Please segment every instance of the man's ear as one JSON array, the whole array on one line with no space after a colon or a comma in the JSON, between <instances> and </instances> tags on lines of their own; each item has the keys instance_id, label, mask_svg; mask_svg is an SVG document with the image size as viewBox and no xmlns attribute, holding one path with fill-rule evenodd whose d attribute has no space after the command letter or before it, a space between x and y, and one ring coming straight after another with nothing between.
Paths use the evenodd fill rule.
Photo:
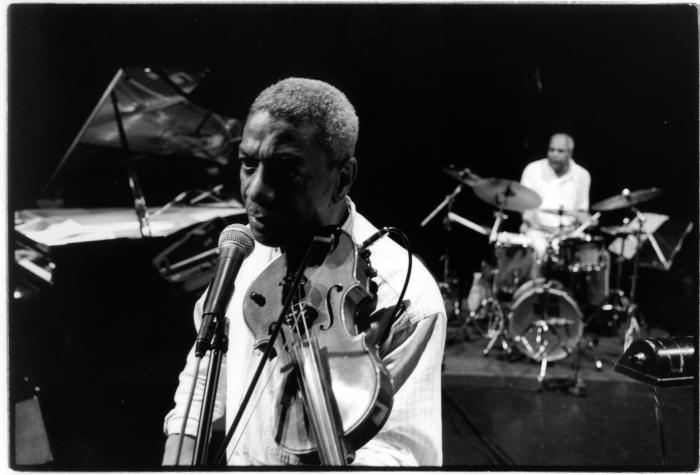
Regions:
<instances>
[{"instance_id":1,"label":"man's ear","mask_svg":"<svg viewBox=\"0 0 700 475\"><path fill-rule=\"evenodd\" d=\"M340 203L348 194L357 176L358 170L358 166L357 159L353 156L346 160L345 164L341 168L337 178L336 185L334 192L333 199L334 203Z\"/></svg>"}]
</instances>

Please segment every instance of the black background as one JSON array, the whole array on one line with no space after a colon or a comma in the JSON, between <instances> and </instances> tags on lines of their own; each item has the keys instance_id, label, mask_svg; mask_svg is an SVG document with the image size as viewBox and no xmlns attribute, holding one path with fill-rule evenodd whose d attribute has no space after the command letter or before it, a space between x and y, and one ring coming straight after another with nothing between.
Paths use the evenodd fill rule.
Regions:
<instances>
[{"instance_id":1,"label":"black background","mask_svg":"<svg viewBox=\"0 0 700 475\"><path fill-rule=\"evenodd\" d=\"M592 173L591 204L621 192L657 186L667 190L663 196L641 206L644 211L663 213L696 225L670 272L642 269L640 277L640 304L648 320L675 333L693 333L697 326L698 102L697 8L687 5L568 5L12 5L8 13L9 66L8 193L10 210L36 207L35 200L119 67L162 65L187 68L207 68L211 71L194 94L194 100L217 113L243 119L252 100L266 86L286 76L308 76L328 81L346 93L360 115L359 176L351 194L361 212L377 226L392 225L407 231L415 250L439 279L443 276L439 258L449 240L452 272L468 286L471 275L490 251L485 238L458 225L446 234L437 218L422 229L418 223L458 184L440 170L450 164L473 169L477 174L518 180L526 163L544 156L550 134L564 130L576 139L574 158ZM158 464L159 430L189 341L191 297L145 306L161 309L151 326L179 330L177 354L156 384L152 370L164 364L146 364L132 353L125 364L118 359L121 346L128 352L129 343L113 337L105 342L94 338L94 331L119 335L140 325L136 316L120 321L132 309L128 298L148 299L161 293L142 286L111 307L110 320L81 329L89 350L109 354L109 365L85 361L84 354L69 354L63 358L89 368L100 394L115 400L103 428L86 414L83 424L93 428L100 437L75 429L86 440L82 446L68 437L71 428L59 420L52 430L68 434L53 448L67 460L83 461L89 465L134 461L119 444L133 439L133 451L142 446L144 464ZM91 295L76 309L71 305L82 298L78 285L98 285L85 275L54 292L63 312L90 316L105 302L99 295ZM147 267L148 256L105 248L114 254L109 264L91 263L94 272L120 261L111 278L126 282ZM453 211L480 224L491 225L493 209L466 190L457 198ZM22 311L58 330L66 323L36 302ZM620 224L624 211L606 213L602 224ZM163 163L162 180L176 179L176 169ZM117 425L128 436L103 437ZM506 228L515 230L520 218L513 213ZM127 437L135 432L151 438L149 443ZM152 354L170 346L168 341L158 341ZM49 343L67 348L75 343L68 340ZM29 319L24 334L35 340ZM144 400L142 387L155 387ZM50 346L45 346L44 357L51 359Z\"/></svg>"},{"instance_id":2,"label":"black background","mask_svg":"<svg viewBox=\"0 0 700 475\"><path fill-rule=\"evenodd\" d=\"M253 97L271 82L290 75L315 77L331 82L346 93L360 115L360 176L351 194L361 211L377 225L395 225L408 232L416 251L439 277L446 236L437 218L423 230L417 225L456 184L439 169L449 164L468 167L483 176L496 176L518 180L525 163L544 156L550 133L566 130L576 139L575 159L592 174L591 204L628 189L663 187L667 194L642 206L642 210L664 213L681 220L696 221L698 190L698 92L697 19L695 6L429 5L184 5L157 6L15 5L9 10L9 169L10 209L31 206L119 66L162 65L212 70L194 95L195 101L219 113L243 119ZM483 237L457 225L449 235L453 272L467 280L489 250ZM478 223L491 224L493 210L467 191L458 197L453 211ZM686 262L697 263L693 238L684 250ZM602 218L603 224L619 224L624 212L612 212ZM177 171L162 167L163 181ZM514 215L506 227L515 230L519 217Z\"/></svg>"}]
</instances>

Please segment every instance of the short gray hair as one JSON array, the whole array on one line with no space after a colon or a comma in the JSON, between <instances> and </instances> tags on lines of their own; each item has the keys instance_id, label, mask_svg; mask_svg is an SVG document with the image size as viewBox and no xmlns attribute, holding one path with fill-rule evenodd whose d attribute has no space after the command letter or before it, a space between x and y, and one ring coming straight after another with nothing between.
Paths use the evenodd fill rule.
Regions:
<instances>
[{"instance_id":1,"label":"short gray hair","mask_svg":"<svg viewBox=\"0 0 700 475\"><path fill-rule=\"evenodd\" d=\"M260 93L251 106L248 117L260 111L266 111L274 118L287 121L296 126L307 124L316 126L318 141L330 156L333 163L342 163L354 155L359 131L359 121L354 108L345 95L335 87L323 81L312 79L291 77L280 81L268 87Z\"/></svg>"}]
</instances>

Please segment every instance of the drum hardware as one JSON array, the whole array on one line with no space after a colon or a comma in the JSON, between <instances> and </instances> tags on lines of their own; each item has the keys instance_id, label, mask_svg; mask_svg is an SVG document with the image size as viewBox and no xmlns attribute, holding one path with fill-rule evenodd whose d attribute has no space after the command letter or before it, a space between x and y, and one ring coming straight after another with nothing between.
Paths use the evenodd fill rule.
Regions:
<instances>
[{"instance_id":1,"label":"drum hardware","mask_svg":"<svg viewBox=\"0 0 700 475\"><path fill-rule=\"evenodd\" d=\"M462 185L470 186L478 198L496 207L494 214L494 224L489 228L474 223L448 210L446 220L458 223L481 234L489 237L489 243L494 246L494 256L498 262L497 269L489 272L491 283L486 289L486 295L467 317L465 323L476 327L478 332L490 340L482 352L487 355L500 340L500 347L509 354L511 349L507 331L507 322L500 297L502 293L513 293L527 274L519 269L518 263L512 268L507 267L514 258L512 254L524 249L527 258L528 245L514 244L502 241L503 234L499 232L501 225L508 217L504 211L521 211L539 206L542 200L537 193L515 181L497 178L482 178L465 168L461 170L453 168L442 168L444 172L460 182L457 190L461 190ZM450 199L446 198L420 225L426 224L438 210L450 205ZM502 279L510 279L509 286L500 286Z\"/></svg>"},{"instance_id":2,"label":"drum hardware","mask_svg":"<svg viewBox=\"0 0 700 475\"><path fill-rule=\"evenodd\" d=\"M498 269L490 269L487 264L482 263L482 273L478 274L480 279L485 275L490 275L490 280L489 285L483 287L484 294L476 308L469 313L465 321L465 325L474 327L479 335L489 339L488 343L482 352L487 357L491 350L500 339L501 343L500 347L507 353L510 353L510 344L507 336L506 319L501 302L496 298L497 294L497 281ZM472 291L476 291L474 282L472 285ZM481 283L476 283L476 285L481 285Z\"/></svg>"},{"instance_id":3,"label":"drum hardware","mask_svg":"<svg viewBox=\"0 0 700 475\"><path fill-rule=\"evenodd\" d=\"M634 255L632 259L632 270L629 297L625 294L621 287L623 265L625 261L625 250L626 238L621 240L616 279L616 288L610 293L601 307L601 312L609 313L609 318L616 323L624 319L630 323L624 337L624 348L626 348L635 336L642 337L643 333L642 327L643 323L641 314L635 300L637 284L639 276L639 261L640 251L644 242L643 237L650 242L660 262L666 267L667 262L653 234L645 227L646 217L634 204L651 199L661 194L661 189L652 188L638 192L630 192L626 188L621 195L612 197L596 205L599 209L615 209L622 208L621 201L624 197L628 202L627 206L636 219L637 226L631 226L628 218L625 227L615 228L616 235L625 237L632 234L636 240Z\"/></svg>"},{"instance_id":4,"label":"drum hardware","mask_svg":"<svg viewBox=\"0 0 700 475\"><path fill-rule=\"evenodd\" d=\"M515 181L501 178L483 178L472 172L469 168L457 169L453 167L443 168L443 172L464 184L471 187L477 197L501 210L505 210L521 212L530 209L538 207L542 202L541 197L534 191Z\"/></svg>"},{"instance_id":5,"label":"drum hardware","mask_svg":"<svg viewBox=\"0 0 700 475\"><path fill-rule=\"evenodd\" d=\"M440 259L443 265L443 270L442 281L438 283L443 292L444 298L444 290L451 287L450 283L451 279L449 259L450 251L450 241L451 224L452 220L449 217L453 205L456 198L462 190L463 186L461 182L452 192L447 194L443 200L432 210L420 224L420 227L425 227L443 208L447 207L447 213L442 221L442 226L445 236L444 252ZM446 300L446 304L452 303L452 309L447 309L449 318L451 316L456 319L459 319L461 315L461 307L460 300L458 298L453 302Z\"/></svg>"},{"instance_id":6,"label":"drum hardware","mask_svg":"<svg viewBox=\"0 0 700 475\"><path fill-rule=\"evenodd\" d=\"M447 216L453 222L460 224L485 236L490 236L491 229L485 227L480 225L460 216L453 212L449 212Z\"/></svg>"},{"instance_id":7,"label":"drum hardware","mask_svg":"<svg viewBox=\"0 0 700 475\"><path fill-rule=\"evenodd\" d=\"M483 300L477 312L472 312L469 317L471 322L477 322L480 317L488 323L486 336L490 339L482 353L487 356L499 340L500 346L508 355L512 354L512 347L507 326L507 320L504 305L512 300L516 290L525 282L534 277L535 265L534 250L530 240L521 235L505 232L497 233L492 245L497 268L491 271L491 278L490 295ZM498 229L503 213L498 211L493 229Z\"/></svg>"},{"instance_id":8,"label":"drum hardware","mask_svg":"<svg viewBox=\"0 0 700 475\"><path fill-rule=\"evenodd\" d=\"M487 330L485 336L490 339L486 346L482 351L484 356L488 356L490 352L499 340L501 349L507 354L511 354L511 347L508 336L506 325L506 320L501 303L493 297L489 297L481 303L487 323ZM478 315L478 312L472 312L469 317L474 319L474 315Z\"/></svg>"},{"instance_id":9,"label":"drum hardware","mask_svg":"<svg viewBox=\"0 0 700 475\"><path fill-rule=\"evenodd\" d=\"M573 217L579 222L581 223L592 220L592 217L587 211L582 209L578 210L573 210L565 209L563 206L558 208L542 208L538 209L538 211L561 216Z\"/></svg>"},{"instance_id":10,"label":"drum hardware","mask_svg":"<svg viewBox=\"0 0 700 475\"><path fill-rule=\"evenodd\" d=\"M515 301L509 315L509 332L513 337L513 347L540 364L540 370L537 378L540 390L565 389L573 394L580 396L584 395L586 386L580 374L582 352L592 348L589 341L582 342L583 330L583 316L575 301L571 297L560 282L538 278L524 284L514 295ZM548 363L573 356L574 378L548 378L546 374ZM602 363L593 355L598 369L602 367Z\"/></svg>"}]
</instances>

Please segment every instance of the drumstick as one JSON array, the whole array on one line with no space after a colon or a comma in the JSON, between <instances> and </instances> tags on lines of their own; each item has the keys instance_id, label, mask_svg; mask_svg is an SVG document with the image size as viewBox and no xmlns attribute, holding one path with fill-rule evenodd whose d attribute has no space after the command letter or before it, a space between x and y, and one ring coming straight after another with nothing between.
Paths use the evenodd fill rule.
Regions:
<instances>
[{"instance_id":1,"label":"drumstick","mask_svg":"<svg viewBox=\"0 0 700 475\"><path fill-rule=\"evenodd\" d=\"M578 234L582 232L601 216L601 212L597 212L593 215L592 215L590 219L583 223L570 234L570 236L573 236Z\"/></svg>"}]
</instances>

